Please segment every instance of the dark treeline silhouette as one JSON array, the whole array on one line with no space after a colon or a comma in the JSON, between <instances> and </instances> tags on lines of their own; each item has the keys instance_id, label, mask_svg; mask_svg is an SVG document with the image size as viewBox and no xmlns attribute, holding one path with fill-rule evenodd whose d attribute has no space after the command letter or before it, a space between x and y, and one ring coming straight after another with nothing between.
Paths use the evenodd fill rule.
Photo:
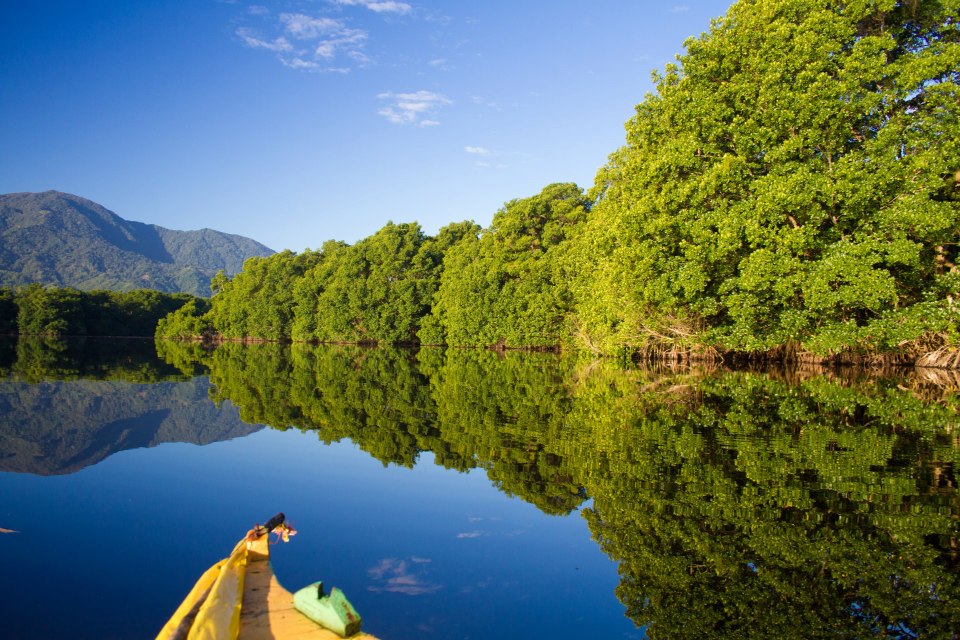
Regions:
<instances>
[{"instance_id":1,"label":"dark treeline silhouette","mask_svg":"<svg viewBox=\"0 0 960 640\"><path fill-rule=\"evenodd\" d=\"M194 297L184 293L166 293L144 289L125 292L107 291L82 291L70 288L45 287L35 284L15 289L0 289L0 334L57 338L75 336L154 337L159 320L190 302L194 302Z\"/></svg>"}]
</instances>

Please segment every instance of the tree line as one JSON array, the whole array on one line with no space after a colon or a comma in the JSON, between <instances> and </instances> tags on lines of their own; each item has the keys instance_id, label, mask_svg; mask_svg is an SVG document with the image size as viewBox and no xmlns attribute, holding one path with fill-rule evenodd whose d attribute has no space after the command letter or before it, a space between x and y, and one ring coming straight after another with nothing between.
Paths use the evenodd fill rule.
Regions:
<instances>
[{"instance_id":1,"label":"tree line","mask_svg":"<svg viewBox=\"0 0 960 640\"><path fill-rule=\"evenodd\" d=\"M318 250L250 259L239 275L214 277L211 305L187 306L161 323L160 336L402 344L409 343L556 349L570 346L599 353L684 354L738 353L777 358L865 358L879 353L898 360L958 366L960 272L956 268L960 230L960 26L957 0L834 2L826 0L741 0L703 34L685 42L686 52L654 76L655 85L626 124L626 144L609 156L589 193L570 183L549 185L538 195L507 202L486 229L468 221L453 224L428 237L416 223L392 224L354 245L331 241Z\"/></svg>"},{"instance_id":2,"label":"tree line","mask_svg":"<svg viewBox=\"0 0 960 640\"><path fill-rule=\"evenodd\" d=\"M0 289L0 334L61 338L67 336L127 336L149 337L154 335L159 320L195 299L192 295L184 293L169 294L147 289L122 292L96 290L82 291L71 288L45 287L37 283L28 286L14 289Z\"/></svg>"},{"instance_id":3,"label":"tree line","mask_svg":"<svg viewBox=\"0 0 960 640\"><path fill-rule=\"evenodd\" d=\"M589 204L582 190L572 184L555 184L534 197L511 201L496 216L488 230L468 221L448 225L430 237L415 223L390 224L354 245L330 240L320 250L297 253L286 251L264 258L249 258L242 271L230 279L221 273L212 281L213 294L209 308L197 301L160 322L157 334L163 337L219 336L223 338L390 344L498 345L512 347L555 347L564 337L564 325L572 300L563 256L572 229L584 221Z\"/></svg>"}]
</instances>

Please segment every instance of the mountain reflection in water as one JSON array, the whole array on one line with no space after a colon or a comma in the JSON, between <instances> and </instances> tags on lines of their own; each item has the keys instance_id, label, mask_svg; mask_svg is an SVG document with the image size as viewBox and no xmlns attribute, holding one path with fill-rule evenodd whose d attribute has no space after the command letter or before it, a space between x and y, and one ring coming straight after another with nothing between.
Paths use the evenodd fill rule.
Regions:
<instances>
[{"instance_id":1,"label":"mountain reflection in water","mask_svg":"<svg viewBox=\"0 0 960 640\"><path fill-rule=\"evenodd\" d=\"M7 361L0 364L9 377L0 387L0 471L44 475L70 474L94 464L119 451L171 442L182 442L200 445L245 436L263 427L242 422L235 408L229 405L219 408L205 401L209 385L205 377L193 378L157 359L152 342L124 341L120 348L103 341L82 341L78 342L21 340L14 350L6 343Z\"/></svg>"},{"instance_id":2,"label":"mountain reflection in water","mask_svg":"<svg viewBox=\"0 0 960 640\"><path fill-rule=\"evenodd\" d=\"M957 387L913 374L890 377L806 372L650 370L541 354L425 349L418 351L332 347L225 344L210 352L195 345L157 344L167 365L188 377L208 373L212 408L235 406L243 422L311 432L325 444L347 439L382 463L413 467L423 451L444 468L460 471L480 468L500 491L532 504L545 513L563 515L581 509L597 545L619 565L620 583L615 592L630 619L650 637L949 637L960 625L960 510L956 471L960 448ZM9 423L11 389L31 387L25 382L7 383L0 416ZM409 568L392 559L380 568L383 577ZM23 364L6 364L13 380L23 379ZM102 440L116 439L120 413ZM48 401L46 406L74 402L68 398ZM216 417L194 418L210 427Z\"/></svg>"}]
</instances>

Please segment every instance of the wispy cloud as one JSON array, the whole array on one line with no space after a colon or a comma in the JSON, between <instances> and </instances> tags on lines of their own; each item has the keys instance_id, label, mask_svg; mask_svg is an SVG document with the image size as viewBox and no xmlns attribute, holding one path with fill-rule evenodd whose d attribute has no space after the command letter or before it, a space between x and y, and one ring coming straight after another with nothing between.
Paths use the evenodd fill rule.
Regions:
<instances>
[{"instance_id":1,"label":"wispy cloud","mask_svg":"<svg viewBox=\"0 0 960 640\"><path fill-rule=\"evenodd\" d=\"M389 0L329 0L334 4L344 6L361 6L377 13L385 13L406 14L412 12L412 6L406 3Z\"/></svg>"},{"instance_id":2,"label":"wispy cloud","mask_svg":"<svg viewBox=\"0 0 960 640\"><path fill-rule=\"evenodd\" d=\"M501 111L501 108L497 102L488 99L482 96L471 96L471 102L476 105L483 106L497 111Z\"/></svg>"},{"instance_id":3,"label":"wispy cloud","mask_svg":"<svg viewBox=\"0 0 960 640\"><path fill-rule=\"evenodd\" d=\"M241 38L245 45L251 48L258 49L263 49L279 53L285 53L293 51L293 46L282 36L269 41L259 38L253 30L246 28L237 28L236 35Z\"/></svg>"},{"instance_id":4,"label":"wispy cloud","mask_svg":"<svg viewBox=\"0 0 960 640\"><path fill-rule=\"evenodd\" d=\"M469 154L477 156L484 159L478 159L473 163L477 167L487 169L487 168L504 169L508 168L508 164L500 163L494 164L486 159L501 155L487 148L478 146L465 146L464 151ZM485 518L471 518L469 522L477 522ZM457 537L474 537L474 536L466 534L461 534Z\"/></svg>"},{"instance_id":5,"label":"wispy cloud","mask_svg":"<svg viewBox=\"0 0 960 640\"><path fill-rule=\"evenodd\" d=\"M398 124L413 124L423 127L439 125L439 121L435 119L436 113L442 107L453 103L452 101L442 94L422 90L417 92L405 93L382 92L377 97L382 100L389 100L391 104L380 109L378 113L389 121Z\"/></svg>"},{"instance_id":6,"label":"wispy cloud","mask_svg":"<svg viewBox=\"0 0 960 640\"><path fill-rule=\"evenodd\" d=\"M245 46L274 52L282 64L290 68L307 71L348 72L351 68L368 66L372 61L363 50L369 36L365 30L353 28L343 20L326 17L319 17L303 13L282 13L274 17L250 7L247 12L252 16L261 18L261 29L257 30L249 27L240 27L235 32ZM263 32L275 34L266 37Z\"/></svg>"},{"instance_id":7,"label":"wispy cloud","mask_svg":"<svg viewBox=\"0 0 960 640\"><path fill-rule=\"evenodd\" d=\"M298 57L293 58L288 60L288 59L281 58L281 62L286 66L296 69L307 70L314 70L318 69L320 65L318 63L308 60L304 60Z\"/></svg>"},{"instance_id":8,"label":"wispy cloud","mask_svg":"<svg viewBox=\"0 0 960 640\"><path fill-rule=\"evenodd\" d=\"M342 21L329 18L317 18L304 14L281 13L280 19L285 31L293 37L302 40L309 40L341 31L345 28Z\"/></svg>"},{"instance_id":9,"label":"wispy cloud","mask_svg":"<svg viewBox=\"0 0 960 640\"><path fill-rule=\"evenodd\" d=\"M684 13L689 11L689 6L685 5L673 5L670 10L673 13Z\"/></svg>"},{"instance_id":10,"label":"wispy cloud","mask_svg":"<svg viewBox=\"0 0 960 640\"><path fill-rule=\"evenodd\" d=\"M247 13L251 15L266 15L270 13L270 11L267 7L259 5L252 5L247 8Z\"/></svg>"},{"instance_id":11,"label":"wispy cloud","mask_svg":"<svg viewBox=\"0 0 960 640\"><path fill-rule=\"evenodd\" d=\"M368 570L368 575L376 584L368 587L368 590L376 592L391 592L414 596L434 593L443 588L442 584L435 583L428 580L426 566L432 561L424 558L411 558L407 560L392 558L385 558L377 565Z\"/></svg>"}]
</instances>

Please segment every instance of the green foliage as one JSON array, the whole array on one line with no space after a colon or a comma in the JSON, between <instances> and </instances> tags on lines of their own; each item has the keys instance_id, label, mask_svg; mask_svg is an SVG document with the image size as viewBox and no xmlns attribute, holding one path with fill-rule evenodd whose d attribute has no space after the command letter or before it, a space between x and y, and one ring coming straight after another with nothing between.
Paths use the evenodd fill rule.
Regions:
<instances>
[{"instance_id":1,"label":"green foliage","mask_svg":"<svg viewBox=\"0 0 960 640\"><path fill-rule=\"evenodd\" d=\"M175 339L183 340L188 339L212 337L214 332L210 315L211 305L209 300L202 298L194 298L175 311L159 319L156 326L155 336L158 338Z\"/></svg>"},{"instance_id":2,"label":"green foliage","mask_svg":"<svg viewBox=\"0 0 960 640\"><path fill-rule=\"evenodd\" d=\"M15 298L15 293L13 290L0 288L0 335L11 335L17 333L17 322L18 310Z\"/></svg>"},{"instance_id":3,"label":"green foliage","mask_svg":"<svg viewBox=\"0 0 960 640\"><path fill-rule=\"evenodd\" d=\"M627 125L627 141L600 171L589 198L574 184L552 184L535 196L508 202L482 233L472 222L452 225L430 239L414 224L391 224L353 246L331 241L320 251L250 260L240 276L213 278L217 297L210 315L184 313L171 335L212 330L225 338L397 344L415 343L553 349L573 344L603 354L699 350L864 359L878 353L903 361L960 362L960 275L955 264L960 253L960 89L960 0L870 0L840 4L823 0L741 0L700 37L687 41L687 53L655 76L656 92L647 96Z\"/></svg>"},{"instance_id":4,"label":"green foliage","mask_svg":"<svg viewBox=\"0 0 960 640\"><path fill-rule=\"evenodd\" d=\"M650 340L678 344L705 343L727 349L757 351L794 343L821 354L852 348L863 338L875 347L957 327L957 312L948 295L958 293L953 271L960 229L958 73L960 66L960 30L957 0L921 2L876 1L838 4L821 0L761 0L739 2L703 36L686 42L687 53L656 77L656 93L647 97L627 125L627 142L598 174L595 194L599 201L579 245L577 263L588 268L578 287L578 320L588 341L607 351L620 345L642 346ZM919 323L909 309L920 302L948 316L932 324Z\"/></svg>"},{"instance_id":5,"label":"green foliage","mask_svg":"<svg viewBox=\"0 0 960 640\"><path fill-rule=\"evenodd\" d=\"M95 291L83 292L74 289L58 288L47 288L34 284L16 291L12 296L16 311L16 332L22 335L44 336L57 338L67 336L148 337L154 335L159 320L194 299L188 294L169 294L151 290L136 290L128 292Z\"/></svg>"},{"instance_id":6,"label":"green foliage","mask_svg":"<svg viewBox=\"0 0 960 640\"><path fill-rule=\"evenodd\" d=\"M347 331L341 336L357 342L378 342L393 343L410 341L415 333L416 326L432 291L425 290L429 284L429 272L417 268L422 266L414 259L426 238L417 224L389 224L344 254L343 271L336 271L326 290L333 295L332 301L345 300L345 311L351 318L345 326L335 321L333 327L342 326ZM324 339L338 339L331 332ZM319 320L318 329L325 325Z\"/></svg>"},{"instance_id":7,"label":"green foliage","mask_svg":"<svg viewBox=\"0 0 960 640\"><path fill-rule=\"evenodd\" d=\"M211 354L194 344L164 342L161 354L183 371L209 367L215 402L230 400L245 421L314 431L326 443L349 439L382 463L414 466L421 451L433 451L436 464L461 471L482 467L499 489L535 504L546 513L567 514L586 498L564 453L549 444L550 439L563 431L571 398L563 385L570 363L545 354L533 360L514 353L503 356L487 351L452 351L424 350L418 353L382 348L289 346L274 344L221 344Z\"/></svg>"},{"instance_id":8,"label":"green foliage","mask_svg":"<svg viewBox=\"0 0 960 640\"><path fill-rule=\"evenodd\" d=\"M209 363L212 347L198 341L174 341L157 339L155 342L156 354L160 359L174 367L188 377L209 376Z\"/></svg>"},{"instance_id":9,"label":"green foliage","mask_svg":"<svg viewBox=\"0 0 960 640\"><path fill-rule=\"evenodd\" d=\"M15 297L18 309L17 321L18 331L21 335L60 337L69 335L82 336L87 334L87 327L84 315L83 295L78 290L61 288L44 288L36 283L18 291Z\"/></svg>"},{"instance_id":10,"label":"green foliage","mask_svg":"<svg viewBox=\"0 0 960 640\"><path fill-rule=\"evenodd\" d=\"M572 408L572 399L566 384L572 372L572 361L547 354L496 353L484 350L447 350L444 357L430 375L430 384L436 405L437 425L443 449L433 448L437 462L457 469L465 462L477 461L500 490L530 502L546 514L563 515L575 510L586 498L575 458L564 440L564 433L569 427L567 420Z\"/></svg>"},{"instance_id":11,"label":"green foliage","mask_svg":"<svg viewBox=\"0 0 960 640\"><path fill-rule=\"evenodd\" d=\"M91 292L89 300L95 300L93 294L98 294L103 303L96 308L100 308L99 323L88 322L88 334L98 336L126 336L149 337L154 335L159 320L185 305L201 300L185 293L162 293L154 290L140 289L122 293L112 292ZM93 305L88 304L88 310Z\"/></svg>"},{"instance_id":12,"label":"green foliage","mask_svg":"<svg viewBox=\"0 0 960 640\"><path fill-rule=\"evenodd\" d=\"M403 350L270 344L224 344L210 352L195 343L161 342L167 359L192 372L209 369L214 401L230 400L245 421L314 431L324 443L348 438L384 464L414 465L423 451L432 451L434 463L460 471L483 469L498 488L555 515L580 508L598 545L617 564L621 579L616 591L629 617L651 637L949 637L960 624L960 497L959 400L954 388L935 386L916 376L835 378L835 374L623 370L610 360L583 365L549 354L498 353L480 350ZM44 473L65 471L103 455L105 438L83 437L75 447L50 451L50 426L34 428L35 403L45 402L82 423L92 397L78 385L48 401L44 384L8 391L2 400L14 410L13 463ZM105 342L86 341L100 351L69 355L77 343L20 341L13 379L33 381L79 377L165 378L171 367L158 366L146 352L131 357ZM113 391L98 385L97 402L115 403ZM124 437L122 447L149 444ZM130 413L115 412L117 424Z\"/></svg>"},{"instance_id":13,"label":"green foliage","mask_svg":"<svg viewBox=\"0 0 960 640\"><path fill-rule=\"evenodd\" d=\"M475 240L481 232L481 227L472 221L463 221L456 223L452 223L440 229L436 238L428 237L425 241L420 252L420 260L432 266L431 298L430 305L431 312L442 280L442 276L448 261L448 257L453 248ZM435 314L429 313L420 318L420 327L417 333L417 338L422 344L431 345L441 345L446 343L444 328Z\"/></svg>"},{"instance_id":14,"label":"green foliage","mask_svg":"<svg viewBox=\"0 0 960 640\"><path fill-rule=\"evenodd\" d=\"M211 317L213 329L224 337L234 339L253 337L268 340L278 340L290 338L294 313L294 286L304 273L320 261L320 254L309 251L299 254L285 251L268 257L256 257L248 259L244 264L244 269L232 278L227 278L223 272L218 273L211 285L215 294L212 301Z\"/></svg>"},{"instance_id":15,"label":"green foliage","mask_svg":"<svg viewBox=\"0 0 960 640\"><path fill-rule=\"evenodd\" d=\"M293 338L300 341L403 344L415 343L422 319L429 312L431 301L438 287L447 252L465 238L476 235L478 228L472 222L461 222L444 227L435 238L426 236L417 224L388 224L376 233L352 246L331 241L323 246L321 261L298 282L295 290L296 310Z\"/></svg>"},{"instance_id":16,"label":"green foliage","mask_svg":"<svg viewBox=\"0 0 960 640\"><path fill-rule=\"evenodd\" d=\"M562 340L572 298L568 285L570 277L564 257L572 234L585 219L590 203L576 184L551 184L536 196L510 201L495 215L492 225L477 238L470 235L448 252L439 290L434 298L428 331L424 337L426 342L445 342L451 345L496 345L510 347L555 348Z\"/></svg>"}]
</instances>

